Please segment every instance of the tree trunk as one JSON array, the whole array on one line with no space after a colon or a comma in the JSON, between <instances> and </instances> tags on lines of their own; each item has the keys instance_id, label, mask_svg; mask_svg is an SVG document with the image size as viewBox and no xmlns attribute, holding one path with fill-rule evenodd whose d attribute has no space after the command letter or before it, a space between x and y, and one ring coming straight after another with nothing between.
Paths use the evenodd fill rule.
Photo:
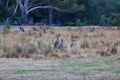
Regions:
<instances>
[{"instance_id":1,"label":"tree trunk","mask_svg":"<svg viewBox=\"0 0 120 80\"><path fill-rule=\"evenodd\" d=\"M8 8L8 5L10 0L7 0L6 4L6 8Z\"/></svg>"},{"instance_id":2,"label":"tree trunk","mask_svg":"<svg viewBox=\"0 0 120 80\"><path fill-rule=\"evenodd\" d=\"M18 4L19 2L19 6L21 10L21 12L22 24L27 25L28 23L27 14L26 10L21 1L22 0L19 0Z\"/></svg>"},{"instance_id":3,"label":"tree trunk","mask_svg":"<svg viewBox=\"0 0 120 80\"><path fill-rule=\"evenodd\" d=\"M28 20L27 15L24 9L23 9L21 13L22 23L22 24L27 25L28 24Z\"/></svg>"},{"instance_id":4,"label":"tree trunk","mask_svg":"<svg viewBox=\"0 0 120 80\"><path fill-rule=\"evenodd\" d=\"M16 6L12 16L14 16L15 15L18 8L18 0L16 0Z\"/></svg>"},{"instance_id":5,"label":"tree trunk","mask_svg":"<svg viewBox=\"0 0 120 80\"><path fill-rule=\"evenodd\" d=\"M58 14L58 26L62 25L61 24L60 20L61 22L61 20L60 16L61 18L61 14L59 12Z\"/></svg>"},{"instance_id":6,"label":"tree trunk","mask_svg":"<svg viewBox=\"0 0 120 80\"><path fill-rule=\"evenodd\" d=\"M49 25L53 25L53 9L49 8Z\"/></svg>"}]
</instances>

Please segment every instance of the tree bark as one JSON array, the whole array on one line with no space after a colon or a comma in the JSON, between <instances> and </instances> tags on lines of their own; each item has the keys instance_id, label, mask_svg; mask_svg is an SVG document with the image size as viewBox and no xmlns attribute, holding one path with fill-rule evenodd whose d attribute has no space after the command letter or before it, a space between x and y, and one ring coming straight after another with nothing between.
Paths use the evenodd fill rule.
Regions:
<instances>
[{"instance_id":1,"label":"tree bark","mask_svg":"<svg viewBox=\"0 0 120 80\"><path fill-rule=\"evenodd\" d=\"M49 8L49 25L53 25L53 9Z\"/></svg>"},{"instance_id":2,"label":"tree bark","mask_svg":"<svg viewBox=\"0 0 120 80\"><path fill-rule=\"evenodd\" d=\"M28 24L28 20L26 12L23 10L22 11L21 15L22 21L22 22L25 26L26 25Z\"/></svg>"},{"instance_id":3,"label":"tree bark","mask_svg":"<svg viewBox=\"0 0 120 80\"><path fill-rule=\"evenodd\" d=\"M26 13L28 9L29 0L25 0L24 2L24 6Z\"/></svg>"},{"instance_id":4,"label":"tree bark","mask_svg":"<svg viewBox=\"0 0 120 80\"><path fill-rule=\"evenodd\" d=\"M27 14L25 8L22 3L21 0L18 1L19 5L19 6L21 10L21 12L22 24L27 25L28 23Z\"/></svg>"},{"instance_id":5,"label":"tree bark","mask_svg":"<svg viewBox=\"0 0 120 80\"><path fill-rule=\"evenodd\" d=\"M10 0L7 0L6 7L7 9L8 7L8 5Z\"/></svg>"}]
</instances>

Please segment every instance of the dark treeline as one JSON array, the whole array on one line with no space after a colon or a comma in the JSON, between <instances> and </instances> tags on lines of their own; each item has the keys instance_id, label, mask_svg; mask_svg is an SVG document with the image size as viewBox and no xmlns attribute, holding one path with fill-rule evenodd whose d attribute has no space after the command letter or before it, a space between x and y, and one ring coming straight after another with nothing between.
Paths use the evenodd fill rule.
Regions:
<instances>
[{"instance_id":1,"label":"dark treeline","mask_svg":"<svg viewBox=\"0 0 120 80\"><path fill-rule=\"evenodd\" d=\"M39 25L43 25L43 24L68 26L76 26L93 25L110 26L120 26L120 0L0 0L0 22L6 22L10 24L17 25L22 25L20 24L29 25L35 25L33 24Z\"/></svg>"}]
</instances>

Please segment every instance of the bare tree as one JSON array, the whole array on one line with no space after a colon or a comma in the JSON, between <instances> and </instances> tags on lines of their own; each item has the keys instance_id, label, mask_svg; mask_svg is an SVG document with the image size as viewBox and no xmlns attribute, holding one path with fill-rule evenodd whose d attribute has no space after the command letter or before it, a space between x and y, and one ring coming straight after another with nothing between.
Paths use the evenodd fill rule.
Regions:
<instances>
[{"instance_id":1,"label":"bare tree","mask_svg":"<svg viewBox=\"0 0 120 80\"><path fill-rule=\"evenodd\" d=\"M18 7L18 5L19 5L21 12L22 23L25 25L29 22L28 21L27 17L30 12L34 10L39 8L40 9L48 9L49 11L49 23L52 24L52 16L53 14L52 15L53 10L60 11L60 12L64 12L65 11L59 8L54 6L50 6L46 5L47 6L42 6L38 5L41 3L39 3L35 5L35 2L38 0L31 0L33 1L28 0L24 0L24 2L21 1L23 0L16 0L16 2L17 4L13 14L14 16Z\"/></svg>"}]
</instances>

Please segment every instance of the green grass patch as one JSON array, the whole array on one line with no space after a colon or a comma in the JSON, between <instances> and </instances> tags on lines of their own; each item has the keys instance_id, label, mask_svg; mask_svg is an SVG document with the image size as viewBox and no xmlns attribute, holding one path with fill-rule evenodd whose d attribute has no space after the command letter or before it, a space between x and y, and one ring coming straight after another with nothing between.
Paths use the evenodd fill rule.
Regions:
<instances>
[{"instance_id":1,"label":"green grass patch","mask_svg":"<svg viewBox=\"0 0 120 80\"><path fill-rule=\"evenodd\" d=\"M112 71L112 69L108 68L94 68L91 70L98 71L104 72L105 70L105 72Z\"/></svg>"},{"instance_id":2,"label":"green grass patch","mask_svg":"<svg viewBox=\"0 0 120 80\"><path fill-rule=\"evenodd\" d=\"M80 71L79 70L77 71L72 70L74 71L68 71L67 73L73 74L76 75L89 75L90 71L86 70L88 71L84 70Z\"/></svg>"},{"instance_id":3,"label":"green grass patch","mask_svg":"<svg viewBox=\"0 0 120 80\"><path fill-rule=\"evenodd\" d=\"M108 72L110 72L120 74L120 69L118 68L114 68L110 67L112 68L94 68L91 70L95 71Z\"/></svg>"},{"instance_id":4,"label":"green grass patch","mask_svg":"<svg viewBox=\"0 0 120 80\"><path fill-rule=\"evenodd\" d=\"M82 62L84 63L79 63L78 66L87 67L99 67L100 65L101 64L94 63Z\"/></svg>"},{"instance_id":5,"label":"green grass patch","mask_svg":"<svg viewBox=\"0 0 120 80\"><path fill-rule=\"evenodd\" d=\"M105 64L109 65L113 65L114 63L114 61L110 59L108 60L107 61L106 59Z\"/></svg>"},{"instance_id":6,"label":"green grass patch","mask_svg":"<svg viewBox=\"0 0 120 80\"><path fill-rule=\"evenodd\" d=\"M119 74L120 74L120 69L116 69L118 68L114 69L113 70L112 72Z\"/></svg>"},{"instance_id":7,"label":"green grass patch","mask_svg":"<svg viewBox=\"0 0 120 80\"><path fill-rule=\"evenodd\" d=\"M17 70L13 73L16 74L27 74L35 72L38 72L38 70Z\"/></svg>"},{"instance_id":8,"label":"green grass patch","mask_svg":"<svg viewBox=\"0 0 120 80\"><path fill-rule=\"evenodd\" d=\"M49 69L46 71L53 72L58 72L62 69L55 67Z\"/></svg>"},{"instance_id":9,"label":"green grass patch","mask_svg":"<svg viewBox=\"0 0 120 80\"><path fill-rule=\"evenodd\" d=\"M59 72L60 70L60 68L58 68L52 67L54 68L45 69L37 70L31 69L33 70L17 70L13 73L16 74L27 74L39 72Z\"/></svg>"},{"instance_id":10,"label":"green grass patch","mask_svg":"<svg viewBox=\"0 0 120 80\"><path fill-rule=\"evenodd\" d=\"M65 63L67 62L63 63L62 62L61 67L69 67L73 66L86 67L97 67L102 66L100 64L96 63L83 62L79 63Z\"/></svg>"}]
</instances>

